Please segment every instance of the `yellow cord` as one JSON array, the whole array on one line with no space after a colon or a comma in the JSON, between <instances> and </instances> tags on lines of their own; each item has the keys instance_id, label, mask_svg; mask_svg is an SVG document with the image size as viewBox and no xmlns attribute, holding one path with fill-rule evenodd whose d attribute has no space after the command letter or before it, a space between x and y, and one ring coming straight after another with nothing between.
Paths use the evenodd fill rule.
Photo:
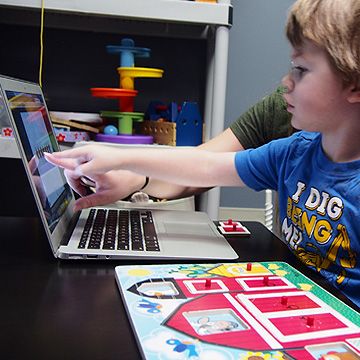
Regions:
<instances>
[{"instance_id":1,"label":"yellow cord","mask_svg":"<svg viewBox=\"0 0 360 360\"><path fill-rule=\"evenodd\" d=\"M42 0L41 3L41 15L40 34L40 52L39 71L39 84L41 88L42 86L42 77L43 59L43 38L44 20L44 4L45 0Z\"/></svg>"}]
</instances>

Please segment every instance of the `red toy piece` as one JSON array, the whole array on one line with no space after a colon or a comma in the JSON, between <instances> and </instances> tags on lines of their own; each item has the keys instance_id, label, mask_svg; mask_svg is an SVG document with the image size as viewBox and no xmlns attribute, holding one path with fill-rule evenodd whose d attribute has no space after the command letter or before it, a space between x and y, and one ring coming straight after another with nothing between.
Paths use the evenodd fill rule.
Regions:
<instances>
[{"instance_id":1,"label":"red toy piece","mask_svg":"<svg viewBox=\"0 0 360 360\"><path fill-rule=\"evenodd\" d=\"M134 112L134 99L138 92L139 91L129 89L111 88L90 88L92 96L96 97L113 99L117 99L119 102L119 108L121 112Z\"/></svg>"},{"instance_id":2,"label":"red toy piece","mask_svg":"<svg viewBox=\"0 0 360 360\"><path fill-rule=\"evenodd\" d=\"M282 296L281 299L281 304L286 306L288 303L288 297L286 296Z\"/></svg>"},{"instance_id":3,"label":"red toy piece","mask_svg":"<svg viewBox=\"0 0 360 360\"><path fill-rule=\"evenodd\" d=\"M308 316L306 322L307 326L311 327L314 326L314 319L315 321L314 317Z\"/></svg>"},{"instance_id":4,"label":"red toy piece","mask_svg":"<svg viewBox=\"0 0 360 360\"><path fill-rule=\"evenodd\" d=\"M217 226L222 234L235 235L235 234L240 235L249 235L250 233L248 229L239 222L238 221L234 221L231 219L226 220L228 221L220 221L219 224L221 225Z\"/></svg>"}]
</instances>

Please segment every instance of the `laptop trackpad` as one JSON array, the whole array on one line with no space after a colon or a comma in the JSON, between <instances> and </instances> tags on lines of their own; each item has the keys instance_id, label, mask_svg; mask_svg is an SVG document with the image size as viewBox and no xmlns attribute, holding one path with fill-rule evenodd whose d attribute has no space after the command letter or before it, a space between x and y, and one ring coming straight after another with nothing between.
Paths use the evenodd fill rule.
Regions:
<instances>
[{"instance_id":1,"label":"laptop trackpad","mask_svg":"<svg viewBox=\"0 0 360 360\"><path fill-rule=\"evenodd\" d=\"M194 258L223 259L236 259L238 256L224 237L217 232L216 228L211 226L213 224L211 223L202 222L196 223L189 221L167 221L162 222L162 227L165 231L161 235L162 240L161 244L165 254L166 254L170 257L179 257L191 259Z\"/></svg>"},{"instance_id":2,"label":"laptop trackpad","mask_svg":"<svg viewBox=\"0 0 360 360\"><path fill-rule=\"evenodd\" d=\"M186 222L167 222L167 221L163 223L163 224L165 228L165 233L168 235L190 235L195 236L193 235L208 236L214 236L213 230L211 228L208 223L197 223L197 224Z\"/></svg>"}]
</instances>

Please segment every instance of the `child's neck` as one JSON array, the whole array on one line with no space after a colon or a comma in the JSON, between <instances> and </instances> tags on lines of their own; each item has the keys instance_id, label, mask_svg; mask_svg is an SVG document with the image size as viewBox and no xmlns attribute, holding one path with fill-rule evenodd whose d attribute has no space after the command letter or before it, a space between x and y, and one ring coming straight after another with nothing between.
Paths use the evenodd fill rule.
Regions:
<instances>
[{"instance_id":1,"label":"child's neck","mask_svg":"<svg viewBox=\"0 0 360 360\"><path fill-rule=\"evenodd\" d=\"M347 129L342 129L336 133L328 134L322 134L322 143L323 149L327 156L334 162L349 162L353 161L360 160L360 126L355 127Z\"/></svg>"}]
</instances>

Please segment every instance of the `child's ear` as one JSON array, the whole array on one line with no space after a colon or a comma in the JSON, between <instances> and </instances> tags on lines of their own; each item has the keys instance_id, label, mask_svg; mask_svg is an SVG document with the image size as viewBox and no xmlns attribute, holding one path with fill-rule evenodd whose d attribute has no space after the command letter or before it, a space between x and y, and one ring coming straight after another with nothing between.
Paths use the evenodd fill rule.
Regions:
<instances>
[{"instance_id":1,"label":"child's ear","mask_svg":"<svg viewBox=\"0 0 360 360\"><path fill-rule=\"evenodd\" d=\"M358 82L359 83L355 83L349 86L349 93L347 99L350 103L360 103L360 83Z\"/></svg>"}]
</instances>

